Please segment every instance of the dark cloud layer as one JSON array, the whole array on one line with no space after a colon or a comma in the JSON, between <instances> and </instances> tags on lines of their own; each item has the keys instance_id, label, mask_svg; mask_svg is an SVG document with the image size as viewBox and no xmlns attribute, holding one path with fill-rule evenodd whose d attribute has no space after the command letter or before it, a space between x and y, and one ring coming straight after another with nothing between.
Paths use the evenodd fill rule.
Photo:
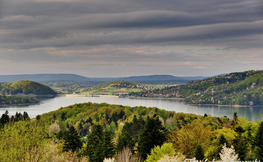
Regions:
<instances>
[{"instance_id":1,"label":"dark cloud layer","mask_svg":"<svg viewBox=\"0 0 263 162\"><path fill-rule=\"evenodd\" d=\"M196 66L192 65L190 69L199 68L208 61L209 55L202 55L202 51L195 51L192 53L182 52L187 48L209 48L211 57L214 57L213 53L226 54L220 48L236 56L240 54L239 50L243 49L247 51L247 55L251 55L250 51L255 51L256 55L263 55L262 50L263 42L263 3L259 0L187 0L183 1L179 0L103 0L24 0L0 0L0 51L0 58L7 61L16 62L19 60L29 60L36 62L50 59L61 63L65 62L64 66L68 66L67 62L74 61L93 60L95 55L99 61L103 62L113 58L117 61L126 62L126 64L119 64L124 67L138 61L133 59L139 57L146 62L162 62L161 66L168 70L169 66L166 67L165 62L180 60L182 65L186 62L193 61L193 55L200 56L201 60L194 56ZM106 48L117 49L124 46L126 51L120 50L110 50ZM151 50L150 54L146 51L156 46L156 50ZM96 65L89 62L86 67L91 67ZM99 49L103 51L98 53L93 51ZM85 51L78 54L78 50ZM140 52L142 47L147 48ZM137 66L145 67L142 64ZM175 52L176 48L180 52ZM137 55L138 50L141 55ZM179 59L183 55L184 59Z\"/></svg>"}]
</instances>

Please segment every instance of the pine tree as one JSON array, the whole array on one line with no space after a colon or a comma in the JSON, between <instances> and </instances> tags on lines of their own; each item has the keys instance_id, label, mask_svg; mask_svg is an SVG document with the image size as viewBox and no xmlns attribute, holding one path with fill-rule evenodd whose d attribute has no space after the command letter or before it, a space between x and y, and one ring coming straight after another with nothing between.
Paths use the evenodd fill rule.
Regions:
<instances>
[{"instance_id":1,"label":"pine tree","mask_svg":"<svg viewBox=\"0 0 263 162\"><path fill-rule=\"evenodd\" d=\"M82 143L79 135L76 129L72 126L71 126L65 136L65 142L63 146L63 151L67 151L72 150L73 153L75 151L82 147Z\"/></svg>"},{"instance_id":2,"label":"pine tree","mask_svg":"<svg viewBox=\"0 0 263 162\"><path fill-rule=\"evenodd\" d=\"M221 145L223 146L225 143L228 148L229 146L229 144L226 138L225 138L223 134L221 134L219 138L219 145Z\"/></svg>"},{"instance_id":3,"label":"pine tree","mask_svg":"<svg viewBox=\"0 0 263 162\"><path fill-rule=\"evenodd\" d=\"M263 121L258 125L260 125L258 129L255 137L253 143L256 147L257 145L258 150L257 151L257 155L259 156L260 160L263 160Z\"/></svg>"},{"instance_id":4,"label":"pine tree","mask_svg":"<svg viewBox=\"0 0 263 162\"><path fill-rule=\"evenodd\" d=\"M128 147L132 150L135 144L130 135L127 131L122 131L122 133L118 141L117 147L117 151L121 151L124 147Z\"/></svg>"},{"instance_id":5,"label":"pine tree","mask_svg":"<svg viewBox=\"0 0 263 162\"><path fill-rule=\"evenodd\" d=\"M105 130L103 134L102 152L102 156L105 158L109 158L113 157L115 153L115 149L113 141L113 137L110 131L106 130Z\"/></svg>"},{"instance_id":6,"label":"pine tree","mask_svg":"<svg viewBox=\"0 0 263 162\"><path fill-rule=\"evenodd\" d=\"M88 136L87 139L87 146L84 154L89 156L89 160L92 162L102 162L104 158L102 154L103 135L103 129L101 125L94 125L91 132Z\"/></svg>"},{"instance_id":7,"label":"pine tree","mask_svg":"<svg viewBox=\"0 0 263 162\"><path fill-rule=\"evenodd\" d=\"M240 139L242 140L239 140L238 144L235 148L236 152L237 153L239 158L241 161L245 161L246 156L247 154L248 148L244 139Z\"/></svg>"},{"instance_id":8,"label":"pine tree","mask_svg":"<svg viewBox=\"0 0 263 162\"><path fill-rule=\"evenodd\" d=\"M10 119L9 118L8 112L9 113L7 109L6 112L3 114L2 115L0 121L1 124L3 125L9 122Z\"/></svg>"},{"instance_id":9,"label":"pine tree","mask_svg":"<svg viewBox=\"0 0 263 162\"><path fill-rule=\"evenodd\" d=\"M143 159L146 159L147 155L147 153L148 155L153 147L154 149L154 146L162 145L166 140L167 139L166 134L167 136L167 130L163 127L162 123L159 119L158 117L156 118L149 118L146 123L145 127L141 132L139 135L138 144L138 149L139 153Z\"/></svg>"},{"instance_id":10,"label":"pine tree","mask_svg":"<svg viewBox=\"0 0 263 162\"><path fill-rule=\"evenodd\" d=\"M197 160L203 160L204 158L204 153L201 145L198 145L195 152L195 156Z\"/></svg>"}]
</instances>

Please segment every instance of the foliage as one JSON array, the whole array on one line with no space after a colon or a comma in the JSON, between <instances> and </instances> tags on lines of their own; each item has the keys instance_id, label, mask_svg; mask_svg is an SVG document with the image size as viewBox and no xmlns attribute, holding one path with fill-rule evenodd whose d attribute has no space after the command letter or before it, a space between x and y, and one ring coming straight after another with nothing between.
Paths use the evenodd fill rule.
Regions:
<instances>
[{"instance_id":1,"label":"foliage","mask_svg":"<svg viewBox=\"0 0 263 162\"><path fill-rule=\"evenodd\" d=\"M225 144L222 148L221 153L219 153L221 161L229 162L230 161L239 161L238 156L239 155L235 153L235 150L233 146L231 146L231 148L226 147L226 146Z\"/></svg>"},{"instance_id":2,"label":"foliage","mask_svg":"<svg viewBox=\"0 0 263 162\"><path fill-rule=\"evenodd\" d=\"M263 157L263 120L261 123L260 121L259 127L255 136L254 139L253 144L254 142L254 144L257 148L257 154L258 156L262 161Z\"/></svg>"},{"instance_id":3,"label":"foliage","mask_svg":"<svg viewBox=\"0 0 263 162\"><path fill-rule=\"evenodd\" d=\"M129 93L130 92L140 92L145 91L149 89L152 89L153 86L148 85L138 84L126 81L113 81L109 82L94 86L92 88L85 90L82 91L82 94L96 94L113 95L124 95Z\"/></svg>"},{"instance_id":4,"label":"foliage","mask_svg":"<svg viewBox=\"0 0 263 162\"><path fill-rule=\"evenodd\" d=\"M175 97L184 98L184 102L191 104L207 104L230 105L245 105L249 106L258 105L263 105L263 88L262 90L263 82L263 71L256 71L252 70L250 71L231 73L226 75L209 78L196 81L192 81L182 85L172 86L160 89L154 89L141 92L135 92L128 94L133 96L148 97L148 96L153 97L163 96L168 97Z\"/></svg>"},{"instance_id":5,"label":"foliage","mask_svg":"<svg viewBox=\"0 0 263 162\"><path fill-rule=\"evenodd\" d=\"M88 156L91 162L102 162L104 158L102 155L102 147L101 147L103 139L103 130L101 125L94 125L91 133L88 135L87 140L87 147L86 145L85 155L89 155Z\"/></svg>"},{"instance_id":6,"label":"foliage","mask_svg":"<svg viewBox=\"0 0 263 162\"><path fill-rule=\"evenodd\" d=\"M173 144L171 143L165 143L160 147L161 146L156 146L152 149L150 154L148 154L146 161L147 162L155 162L157 161L166 155L171 156L173 156L175 153L175 149L174 151Z\"/></svg>"},{"instance_id":7,"label":"foliage","mask_svg":"<svg viewBox=\"0 0 263 162\"><path fill-rule=\"evenodd\" d=\"M45 95L54 95L57 93L49 87L46 86L39 83L27 80L21 80L13 83L6 83L1 85L0 88L0 92L2 95L17 94L19 93L26 94Z\"/></svg>"},{"instance_id":8,"label":"foliage","mask_svg":"<svg viewBox=\"0 0 263 162\"><path fill-rule=\"evenodd\" d=\"M185 156L180 153L177 153L176 157L175 155L171 156L166 155L156 162L184 162L186 158Z\"/></svg>"},{"instance_id":9,"label":"foliage","mask_svg":"<svg viewBox=\"0 0 263 162\"><path fill-rule=\"evenodd\" d=\"M195 152L195 156L194 157L198 160L203 160L204 158L204 153L201 145L198 145Z\"/></svg>"},{"instance_id":10,"label":"foliage","mask_svg":"<svg viewBox=\"0 0 263 162\"><path fill-rule=\"evenodd\" d=\"M201 123L200 121L196 120L195 121L188 124L184 126L179 130L178 131L174 130L171 131L168 141L173 143L174 148L179 152L181 152L189 158L195 157L194 156L194 152L199 144L203 146L203 148L208 148L210 144L211 146L212 127L209 125L204 124L206 123Z\"/></svg>"},{"instance_id":11,"label":"foliage","mask_svg":"<svg viewBox=\"0 0 263 162\"><path fill-rule=\"evenodd\" d=\"M33 160L31 159L31 155L35 154L36 149L39 151L43 150L45 146L49 140L48 129L44 122L38 121L19 121L17 122L12 122L4 125L4 126L0 131L0 157L1 161L22 161L26 159Z\"/></svg>"},{"instance_id":12,"label":"foliage","mask_svg":"<svg viewBox=\"0 0 263 162\"><path fill-rule=\"evenodd\" d=\"M41 84L51 87L53 89L58 92L67 93L72 93L74 92L79 93L89 89L90 87L91 89L91 86L86 84L74 82L42 82Z\"/></svg>"},{"instance_id":13,"label":"foliage","mask_svg":"<svg viewBox=\"0 0 263 162\"><path fill-rule=\"evenodd\" d=\"M40 100L37 99L33 97L16 97L10 96L0 95L0 105L21 105L36 104L40 103Z\"/></svg>"},{"instance_id":14,"label":"foliage","mask_svg":"<svg viewBox=\"0 0 263 162\"><path fill-rule=\"evenodd\" d=\"M167 131L164 126L163 128L162 122L159 120L158 116L157 118L149 118L146 123L145 126L145 128L140 132L138 142L138 149L139 153L143 159L146 159L147 155L150 153L152 148L154 148L154 146L162 145L167 139Z\"/></svg>"},{"instance_id":15,"label":"foliage","mask_svg":"<svg viewBox=\"0 0 263 162\"><path fill-rule=\"evenodd\" d=\"M80 139L80 137L78 133L74 127L72 126L68 129L70 130L66 133L65 140L63 147L63 151L67 151L72 150L70 151L74 152L82 147L82 143Z\"/></svg>"}]
</instances>

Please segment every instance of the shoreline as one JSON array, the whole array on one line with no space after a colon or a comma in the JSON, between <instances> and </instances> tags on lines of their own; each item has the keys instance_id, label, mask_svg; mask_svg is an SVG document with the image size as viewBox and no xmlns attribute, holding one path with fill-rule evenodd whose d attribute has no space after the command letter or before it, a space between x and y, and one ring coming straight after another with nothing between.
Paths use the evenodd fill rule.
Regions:
<instances>
[{"instance_id":1,"label":"shoreline","mask_svg":"<svg viewBox=\"0 0 263 162\"><path fill-rule=\"evenodd\" d=\"M13 94L7 95L5 96L19 97L54 97L57 95L53 95L49 94L47 95L43 95L29 94L25 94L19 93L17 94Z\"/></svg>"},{"instance_id":2,"label":"shoreline","mask_svg":"<svg viewBox=\"0 0 263 162\"><path fill-rule=\"evenodd\" d=\"M190 104L183 102L185 104L195 106L193 105L198 106L211 106L226 107L237 107L235 108L244 107L263 107L263 105L255 105L251 106L247 105L226 105L212 104Z\"/></svg>"},{"instance_id":3,"label":"shoreline","mask_svg":"<svg viewBox=\"0 0 263 162\"><path fill-rule=\"evenodd\" d=\"M193 106L210 106L227 107L237 107L235 108L244 107L263 107L263 105L255 105L251 106L247 105L227 105L211 104L191 104L184 102L182 103ZM119 96L109 95L88 95L72 94L60 94L55 96L60 97L97 97L114 98L120 98ZM160 100L179 100L181 101L185 99L183 98L179 98L175 97L169 98L165 98L149 97L131 97L128 99L147 99L151 100L149 99Z\"/></svg>"},{"instance_id":4,"label":"shoreline","mask_svg":"<svg viewBox=\"0 0 263 162\"><path fill-rule=\"evenodd\" d=\"M59 94L55 96L58 97L97 97L112 98L119 98L119 96L109 95L90 95L86 94L88 95L76 94Z\"/></svg>"},{"instance_id":5,"label":"shoreline","mask_svg":"<svg viewBox=\"0 0 263 162\"><path fill-rule=\"evenodd\" d=\"M148 97L131 97L131 99L151 99L164 100L184 100L184 98L175 98L177 97L169 98L162 98Z\"/></svg>"},{"instance_id":6,"label":"shoreline","mask_svg":"<svg viewBox=\"0 0 263 162\"><path fill-rule=\"evenodd\" d=\"M0 104L0 109L1 107L10 106L23 106L34 105L41 104L41 102L37 102L39 103L30 103L16 104Z\"/></svg>"}]
</instances>

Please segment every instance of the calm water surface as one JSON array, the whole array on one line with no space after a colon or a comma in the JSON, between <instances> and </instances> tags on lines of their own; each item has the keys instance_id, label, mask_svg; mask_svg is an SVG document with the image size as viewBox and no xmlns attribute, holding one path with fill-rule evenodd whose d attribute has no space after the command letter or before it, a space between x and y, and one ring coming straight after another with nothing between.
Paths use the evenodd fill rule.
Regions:
<instances>
[{"instance_id":1,"label":"calm water surface","mask_svg":"<svg viewBox=\"0 0 263 162\"><path fill-rule=\"evenodd\" d=\"M199 115L209 114L213 116L226 116L232 118L234 112L238 112L238 117L243 117L247 120L257 122L263 118L263 107L241 107L237 108L233 107L204 106L197 106L187 105L178 100L168 100L162 99L164 100L150 99L138 99L116 98L94 97L58 97L54 98L40 98L41 104L37 105L21 106L12 106L0 107L0 114L3 114L7 109L10 115L14 115L17 112L21 112L26 111L31 117L48 112L59 109L59 108L71 105L77 103L91 102L100 103L105 102L111 104L115 104L131 106L138 106L155 107L166 110L178 112L191 113Z\"/></svg>"}]
</instances>

